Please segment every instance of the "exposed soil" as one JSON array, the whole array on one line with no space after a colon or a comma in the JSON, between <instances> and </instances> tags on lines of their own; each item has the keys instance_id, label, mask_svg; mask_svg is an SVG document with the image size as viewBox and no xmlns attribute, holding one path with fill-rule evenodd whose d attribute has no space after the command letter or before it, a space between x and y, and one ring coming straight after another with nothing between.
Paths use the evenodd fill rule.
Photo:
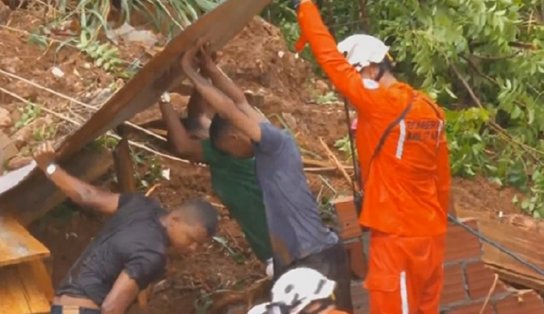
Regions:
<instances>
[{"instance_id":1,"label":"exposed soil","mask_svg":"<svg viewBox=\"0 0 544 314\"><path fill-rule=\"evenodd\" d=\"M346 129L342 105L317 105L310 100L327 91L325 83L317 81L306 63L289 53L278 29L257 18L248 27L224 48L220 57L220 65L241 87L264 96L264 103L260 108L275 124L289 127L308 158L326 160L326 155L317 138L322 136L331 148L336 140L344 136ZM218 236L225 239L238 256L231 256L224 247L215 241L196 253L172 258L166 281L162 282L150 305L152 313L191 313L195 305L204 305L208 293L224 289L241 290L264 276L264 267L253 257L235 221L231 219L225 209L221 209L221 224ZM114 77L93 66L91 61L74 49L66 48L56 55L54 46L46 50L28 42L28 34L42 23L43 11L14 11L3 22L7 27L0 26L0 69L34 81L62 93L84 101L90 101L97 93L116 81ZM57 284L80 253L100 228L104 218L66 204L32 226L31 231L50 248L52 255L53 282ZM20 109L25 107L24 103L0 91L0 107L10 110L12 124L0 130L17 140L21 156L29 156L30 147L45 139L57 139L73 130L76 126L44 110L26 126L19 128L14 125L22 119ZM161 169L170 169L170 180L160 179L160 185L152 195L160 200L167 208L178 204L187 198L202 195L212 195L207 168L166 160L160 160ZM519 212L512 204L513 191L497 189L482 179L473 181L456 179L454 189L459 207L472 211L497 212ZM0 74L0 86L75 121L83 122L93 111ZM349 186L337 172L327 176L308 175L314 193L324 198L350 193ZM124 58L140 56L144 62L150 57L142 47L133 46L120 46ZM139 122L160 117L157 107L153 107L137 115L132 121ZM136 166L140 177L150 170L150 161ZM188 97L176 96L173 101L181 112ZM66 74L61 78L56 78L51 71L55 65ZM114 187L113 178L109 176L101 183L108 187ZM141 188L144 192L150 186ZM333 192L327 185L334 187ZM220 203L212 197L213 202Z\"/></svg>"}]
</instances>

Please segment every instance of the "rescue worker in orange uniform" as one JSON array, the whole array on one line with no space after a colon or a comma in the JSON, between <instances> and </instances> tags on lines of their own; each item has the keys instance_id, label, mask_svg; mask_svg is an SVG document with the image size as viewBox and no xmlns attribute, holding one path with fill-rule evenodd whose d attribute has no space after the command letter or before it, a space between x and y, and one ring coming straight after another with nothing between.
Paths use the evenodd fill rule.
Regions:
<instances>
[{"instance_id":1,"label":"rescue worker in orange uniform","mask_svg":"<svg viewBox=\"0 0 544 314\"><path fill-rule=\"evenodd\" d=\"M356 143L364 190L364 197L359 223L370 230L369 270L364 285L369 290L371 313L396 314L438 314L444 277L443 270L445 238L448 211L454 214L450 193L451 179L447 144L444 128L444 112L427 95L396 79L391 71L392 63L388 53L389 47L377 38L367 35L354 35L337 44L322 21L317 7L310 0L294 1L303 42L308 43L317 61L335 87L356 109L358 116L356 135Z\"/></svg>"}]
</instances>

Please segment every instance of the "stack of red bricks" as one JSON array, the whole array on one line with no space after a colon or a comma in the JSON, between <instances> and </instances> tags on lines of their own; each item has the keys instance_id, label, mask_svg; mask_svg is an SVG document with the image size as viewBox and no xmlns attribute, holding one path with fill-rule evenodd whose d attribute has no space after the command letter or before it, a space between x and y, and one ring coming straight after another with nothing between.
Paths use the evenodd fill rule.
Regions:
<instances>
[{"instance_id":1,"label":"stack of red bricks","mask_svg":"<svg viewBox=\"0 0 544 314\"><path fill-rule=\"evenodd\" d=\"M495 275L491 270L487 269L481 260L482 248L480 240L458 225L450 225L447 236L446 244L445 279L441 301L441 314L544 314L544 303L538 294L532 291L521 293L511 289L507 290L506 286L499 281L495 279ZM361 283L354 283L352 287L354 305L356 314L362 314L369 313L368 306L368 297ZM477 230L477 222L468 220L467 224L473 229Z\"/></svg>"}]
</instances>

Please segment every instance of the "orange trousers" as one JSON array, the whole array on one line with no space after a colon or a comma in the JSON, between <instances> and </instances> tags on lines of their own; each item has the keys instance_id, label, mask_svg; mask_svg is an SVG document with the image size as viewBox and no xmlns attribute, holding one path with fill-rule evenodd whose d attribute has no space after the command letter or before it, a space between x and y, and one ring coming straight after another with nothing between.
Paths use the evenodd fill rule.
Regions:
<instances>
[{"instance_id":1,"label":"orange trousers","mask_svg":"<svg viewBox=\"0 0 544 314\"><path fill-rule=\"evenodd\" d=\"M370 314L439 314L440 300L444 278L443 268L444 258L445 235L430 237L403 237L371 231L368 275L367 275L364 286L369 290Z\"/></svg>"}]
</instances>

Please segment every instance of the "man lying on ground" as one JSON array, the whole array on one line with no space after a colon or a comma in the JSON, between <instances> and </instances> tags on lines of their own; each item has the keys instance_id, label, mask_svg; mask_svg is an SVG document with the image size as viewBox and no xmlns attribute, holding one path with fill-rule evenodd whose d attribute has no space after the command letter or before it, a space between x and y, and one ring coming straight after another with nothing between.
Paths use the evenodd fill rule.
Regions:
<instances>
[{"instance_id":1,"label":"man lying on ground","mask_svg":"<svg viewBox=\"0 0 544 314\"><path fill-rule=\"evenodd\" d=\"M194 162L202 162L208 164L211 176L212 189L240 226L248 242L258 259L268 264L267 272L270 276L272 272L271 261L272 256L262 195L255 176L255 158L238 158L224 153L213 146L208 134L215 132L217 124L212 122L211 127L206 112L210 111L205 101L195 88L189 101L187 118L183 124L169 101L169 97L162 97L160 103L161 112L168 131L168 141L172 150L176 155Z\"/></svg>"},{"instance_id":2,"label":"man lying on ground","mask_svg":"<svg viewBox=\"0 0 544 314\"><path fill-rule=\"evenodd\" d=\"M145 288L150 282L160 278L164 271L167 257L166 253L169 246L181 251L194 250L216 232L218 221L217 211L210 203L199 199L191 200L168 212L155 202L140 194L119 194L105 191L84 182L70 175L54 163L55 153L50 142L41 145L35 153L35 159L39 167L56 186L78 205L92 208L111 217L71 268L56 291L51 314L73 313L101 314L117 314L124 313L136 298L139 291Z\"/></svg>"},{"instance_id":3,"label":"man lying on ground","mask_svg":"<svg viewBox=\"0 0 544 314\"><path fill-rule=\"evenodd\" d=\"M208 54L203 49L201 55L201 66L206 69L213 85L195 70L193 63L200 47L196 46L185 53L182 59L183 69L195 87L217 113L214 118L215 129L210 135L211 142L218 149L227 154L240 158L255 157L256 174L258 182L262 190L274 259L274 277L278 277L289 269L295 267L306 266L317 270L338 283L336 291L336 304L340 309L351 312L352 308L350 290L350 274L344 247L336 234L324 225L319 215L318 206L314 197L310 191L304 172L300 152L293 137L274 126L249 105L242 92L215 64Z\"/></svg>"},{"instance_id":4,"label":"man lying on ground","mask_svg":"<svg viewBox=\"0 0 544 314\"><path fill-rule=\"evenodd\" d=\"M271 302L261 304L253 307L247 314L348 314L345 312L336 310L334 302L334 291L336 283L315 270L310 268L300 267L291 270L282 275L273 286L271 293Z\"/></svg>"}]
</instances>

